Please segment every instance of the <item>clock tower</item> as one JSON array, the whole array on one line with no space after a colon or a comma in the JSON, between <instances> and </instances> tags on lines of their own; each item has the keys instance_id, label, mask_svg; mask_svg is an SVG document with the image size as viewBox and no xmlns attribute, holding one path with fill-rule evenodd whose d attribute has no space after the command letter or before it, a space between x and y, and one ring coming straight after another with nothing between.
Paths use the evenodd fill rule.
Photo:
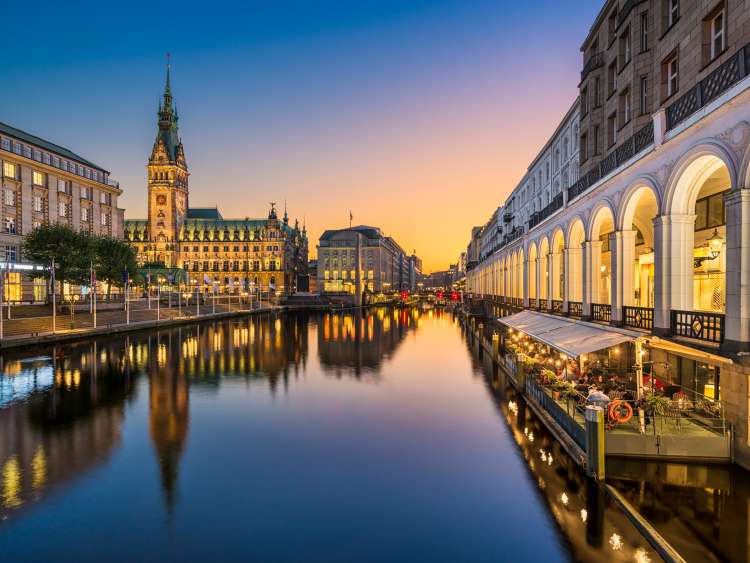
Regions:
<instances>
[{"instance_id":1,"label":"clock tower","mask_svg":"<svg viewBox=\"0 0 750 563\"><path fill-rule=\"evenodd\" d=\"M147 166L148 182L148 228L151 242L154 246L152 255L158 261L164 262L166 266L173 267L177 241L188 210L188 171L183 147L178 132L178 115L172 99L170 84L170 67L167 63L165 91L158 110L158 131Z\"/></svg>"}]
</instances>

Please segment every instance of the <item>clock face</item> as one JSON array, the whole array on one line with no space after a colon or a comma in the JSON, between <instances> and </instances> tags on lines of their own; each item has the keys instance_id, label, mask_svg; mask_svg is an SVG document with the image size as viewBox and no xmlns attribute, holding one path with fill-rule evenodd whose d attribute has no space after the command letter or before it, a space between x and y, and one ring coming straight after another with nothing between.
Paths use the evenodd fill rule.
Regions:
<instances>
[{"instance_id":1,"label":"clock face","mask_svg":"<svg viewBox=\"0 0 750 563\"><path fill-rule=\"evenodd\" d=\"M156 200L157 204L161 205L165 205L167 203L167 199L165 195L161 194L159 195L157 195Z\"/></svg>"}]
</instances>

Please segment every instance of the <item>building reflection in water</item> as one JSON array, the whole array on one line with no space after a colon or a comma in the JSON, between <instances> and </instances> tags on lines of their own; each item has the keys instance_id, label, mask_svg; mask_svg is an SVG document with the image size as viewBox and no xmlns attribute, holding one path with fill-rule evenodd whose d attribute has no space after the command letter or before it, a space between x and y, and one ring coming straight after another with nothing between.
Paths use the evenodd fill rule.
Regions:
<instances>
[{"instance_id":1,"label":"building reflection in water","mask_svg":"<svg viewBox=\"0 0 750 563\"><path fill-rule=\"evenodd\" d=\"M322 315L318 329L318 350L321 367L327 372L338 377L349 375L359 379L364 377L376 379L383 361L389 359L393 355L408 333L418 328L423 312L416 308L408 309L394 309L382 307L361 312L329 313ZM429 315L443 313L429 311Z\"/></svg>"},{"instance_id":2,"label":"building reflection in water","mask_svg":"<svg viewBox=\"0 0 750 563\"><path fill-rule=\"evenodd\" d=\"M410 330L414 330L420 322L420 312L382 309L359 315L347 314L260 316L153 331L38 349L32 355L22 351L7 351L0 355L0 520L7 520L13 513L37 501L51 488L62 486L107 460L120 444L126 404L135 398L141 380L147 382L149 397L149 434L158 463L165 505L172 512L178 497L179 464L189 441L191 387L217 388L225 378L244 379L252 385L266 385L270 394L289 391L291 383L303 375L307 360L309 335L317 336L319 360L326 370L339 376L345 374L360 378L364 374L376 374L383 359L391 356Z\"/></svg>"},{"instance_id":3,"label":"building reflection in water","mask_svg":"<svg viewBox=\"0 0 750 563\"><path fill-rule=\"evenodd\" d=\"M124 401L135 390L128 370L124 370L113 345L92 343L53 347L31 358L11 351L0 356L0 519L6 520L11 513L40 498L51 487L72 480L88 469L106 459L120 442L120 431L124 415Z\"/></svg>"},{"instance_id":4,"label":"building reflection in water","mask_svg":"<svg viewBox=\"0 0 750 563\"><path fill-rule=\"evenodd\" d=\"M750 561L750 474L735 466L670 463L608 458L606 469L607 481L626 497L630 502L687 561ZM474 339L466 335L475 369L484 375L487 388L519 447L530 473L567 543L572 547L575 559L590 560L607 556L609 560L618 560L617 554L623 554L624 560L660 560L644 543L638 544L638 536L623 514L592 480L588 479L541 423L487 357L479 353Z\"/></svg>"}]
</instances>

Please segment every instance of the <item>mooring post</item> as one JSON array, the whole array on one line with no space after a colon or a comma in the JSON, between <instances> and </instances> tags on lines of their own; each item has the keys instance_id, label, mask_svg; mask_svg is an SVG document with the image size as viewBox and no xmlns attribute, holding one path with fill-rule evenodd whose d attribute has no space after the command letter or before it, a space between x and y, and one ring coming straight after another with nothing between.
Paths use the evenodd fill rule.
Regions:
<instances>
[{"instance_id":1,"label":"mooring post","mask_svg":"<svg viewBox=\"0 0 750 563\"><path fill-rule=\"evenodd\" d=\"M587 406L585 410L586 438L587 466L587 474L601 480L605 479L605 462L604 411L602 407L598 406Z\"/></svg>"}]
</instances>

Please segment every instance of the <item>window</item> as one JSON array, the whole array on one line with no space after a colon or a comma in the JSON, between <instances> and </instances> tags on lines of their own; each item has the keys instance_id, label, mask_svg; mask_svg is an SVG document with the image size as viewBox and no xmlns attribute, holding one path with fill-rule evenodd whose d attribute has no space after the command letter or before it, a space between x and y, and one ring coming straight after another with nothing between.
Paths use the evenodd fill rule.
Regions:
<instances>
[{"instance_id":1,"label":"window","mask_svg":"<svg viewBox=\"0 0 750 563\"><path fill-rule=\"evenodd\" d=\"M588 146L587 141L588 141L586 132L580 136L580 154L581 162L585 162L588 157Z\"/></svg>"},{"instance_id":2,"label":"window","mask_svg":"<svg viewBox=\"0 0 750 563\"><path fill-rule=\"evenodd\" d=\"M706 229L713 229L725 225L726 221L725 219L724 192L720 192L701 199L696 202L695 208L696 220L695 218L694 231L700 231Z\"/></svg>"},{"instance_id":3,"label":"window","mask_svg":"<svg viewBox=\"0 0 750 563\"><path fill-rule=\"evenodd\" d=\"M617 11L616 6L610 14L608 18L608 22L609 42L610 46L616 38L617 20Z\"/></svg>"},{"instance_id":4,"label":"window","mask_svg":"<svg viewBox=\"0 0 750 563\"><path fill-rule=\"evenodd\" d=\"M662 69L664 84L664 97L668 98L675 94L678 90L679 85L678 78L678 59L677 52L667 57L662 65Z\"/></svg>"},{"instance_id":5,"label":"window","mask_svg":"<svg viewBox=\"0 0 750 563\"><path fill-rule=\"evenodd\" d=\"M601 104L601 80L599 76L596 76L594 82L594 107L599 107Z\"/></svg>"},{"instance_id":6,"label":"window","mask_svg":"<svg viewBox=\"0 0 750 563\"><path fill-rule=\"evenodd\" d=\"M18 251L16 246L7 245L4 247L5 253L5 261L9 262L13 262L17 261L18 255Z\"/></svg>"},{"instance_id":7,"label":"window","mask_svg":"<svg viewBox=\"0 0 750 563\"><path fill-rule=\"evenodd\" d=\"M36 212L43 212L44 209L43 204L43 199L41 195L35 195L34 197L33 204L35 213Z\"/></svg>"},{"instance_id":8,"label":"window","mask_svg":"<svg viewBox=\"0 0 750 563\"><path fill-rule=\"evenodd\" d=\"M608 69L608 96L611 96L617 89L617 62L613 61L610 65Z\"/></svg>"},{"instance_id":9,"label":"window","mask_svg":"<svg viewBox=\"0 0 750 563\"><path fill-rule=\"evenodd\" d=\"M593 129L593 154L598 156L599 152L599 143L600 129L599 125L595 125Z\"/></svg>"},{"instance_id":10,"label":"window","mask_svg":"<svg viewBox=\"0 0 750 563\"><path fill-rule=\"evenodd\" d=\"M81 186L81 192L80 190L81 196L79 196L83 199L90 199L90 189L86 186Z\"/></svg>"},{"instance_id":11,"label":"window","mask_svg":"<svg viewBox=\"0 0 750 563\"><path fill-rule=\"evenodd\" d=\"M649 47L648 26L648 12L642 12L640 19L640 46L641 52L647 51Z\"/></svg>"},{"instance_id":12,"label":"window","mask_svg":"<svg viewBox=\"0 0 750 563\"><path fill-rule=\"evenodd\" d=\"M13 163L5 161L3 164L3 177L8 178L17 179L17 171L18 167Z\"/></svg>"},{"instance_id":13,"label":"window","mask_svg":"<svg viewBox=\"0 0 750 563\"><path fill-rule=\"evenodd\" d=\"M58 192L67 193L68 193L69 187L68 189L69 183L69 182L65 180L59 179L58 182Z\"/></svg>"},{"instance_id":14,"label":"window","mask_svg":"<svg viewBox=\"0 0 750 563\"><path fill-rule=\"evenodd\" d=\"M631 44L630 27L628 26L620 37L620 59L621 57L620 68L621 68L628 64L631 59Z\"/></svg>"},{"instance_id":15,"label":"window","mask_svg":"<svg viewBox=\"0 0 750 563\"><path fill-rule=\"evenodd\" d=\"M724 4L722 4L710 13L703 23L703 63L707 64L723 53L726 46L726 21Z\"/></svg>"},{"instance_id":16,"label":"window","mask_svg":"<svg viewBox=\"0 0 750 563\"><path fill-rule=\"evenodd\" d=\"M4 205L14 207L16 203L16 195L15 191L7 188L4 192Z\"/></svg>"},{"instance_id":17,"label":"window","mask_svg":"<svg viewBox=\"0 0 750 563\"><path fill-rule=\"evenodd\" d=\"M621 101L620 106L622 114L622 123L623 125L629 122L631 118L631 108L632 110L630 87L621 95Z\"/></svg>"},{"instance_id":18,"label":"window","mask_svg":"<svg viewBox=\"0 0 750 563\"><path fill-rule=\"evenodd\" d=\"M34 170L32 173L32 177L33 185L38 186L46 186L46 176L44 173Z\"/></svg>"},{"instance_id":19,"label":"window","mask_svg":"<svg viewBox=\"0 0 750 563\"><path fill-rule=\"evenodd\" d=\"M110 215L107 213L102 213L101 216L101 225L104 226L109 226L110 224Z\"/></svg>"},{"instance_id":20,"label":"window","mask_svg":"<svg viewBox=\"0 0 750 563\"><path fill-rule=\"evenodd\" d=\"M68 209L66 203L62 201L58 203L58 212L60 217L67 217L68 215Z\"/></svg>"},{"instance_id":21,"label":"window","mask_svg":"<svg viewBox=\"0 0 750 563\"><path fill-rule=\"evenodd\" d=\"M4 232L11 234L16 234L16 222L15 217L6 216L4 223Z\"/></svg>"},{"instance_id":22,"label":"window","mask_svg":"<svg viewBox=\"0 0 750 563\"><path fill-rule=\"evenodd\" d=\"M107 205L111 205L111 194L109 193L102 192L100 195L100 203L103 204Z\"/></svg>"},{"instance_id":23,"label":"window","mask_svg":"<svg viewBox=\"0 0 750 563\"><path fill-rule=\"evenodd\" d=\"M588 87L584 87L581 92L581 106L583 115L586 115L588 112Z\"/></svg>"},{"instance_id":24,"label":"window","mask_svg":"<svg viewBox=\"0 0 750 563\"><path fill-rule=\"evenodd\" d=\"M645 76L640 78L640 112L643 116L648 113L648 78Z\"/></svg>"},{"instance_id":25,"label":"window","mask_svg":"<svg viewBox=\"0 0 750 563\"><path fill-rule=\"evenodd\" d=\"M671 28L675 24L679 18L679 0L666 0L667 4L667 28Z\"/></svg>"},{"instance_id":26,"label":"window","mask_svg":"<svg viewBox=\"0 0 750 563\"><path fill-rule=\"evenodd\" d=\"M82 207L81 210L81 221L84 222L88 222L89 220L89 208L87 207Z\"/></svg>"},{"instance_id":27,"label":"window","mask_svg":"<svg viewBox=\"0 0 750 563\"><path fill-rule=\"evenodd\" d=\"M610 147L616 144L617 140L617 113L613 112L608 118L608 129L607 133L608 137L608 144Z\"/></svg>"}]
</instances>

